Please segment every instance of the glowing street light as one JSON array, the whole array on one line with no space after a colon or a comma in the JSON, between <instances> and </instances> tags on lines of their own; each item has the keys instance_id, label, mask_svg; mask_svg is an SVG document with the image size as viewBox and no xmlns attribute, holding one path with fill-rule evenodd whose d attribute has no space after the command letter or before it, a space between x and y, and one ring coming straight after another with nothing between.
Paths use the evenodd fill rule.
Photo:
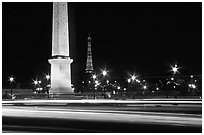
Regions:
<instances>
[{"instance_id":1,"label":"glowing street light","mask_svg":"<svg viewBox=\"0 0 204 135\"><path fill-rule=\"evenodd\" d=\"M106 76L107 75L107 71L105 70L102 71L103 76Z\"/></svg>"},{"instance_id":2,"label":"glowing street light","mask_svg":"<svg viewBox=\"0 0 204 135\"><path fill-rule=\"evenodd\" d=\"M171 71L173 71L173 74L179 73L178 69L179 69L177 65L176 63L175 65L170 67L172 68Z\"/></svg>"},{"instance_id":3,"label":"glowing street light","mask_svg":"<svg viewBox=\"0 0 204 135\"><path fill-rule=\"evenodd\" d=\"M14 79L13 77L9 77L10 84L11 83L15 80Z\"/></svg>"},{"instance_id":4,"label":"glowing street light","mask_svg":"<svg viewBox=\"0 0 204 135\"><path fill-rule=\"evenodd\" d=\"M35 79L34 84L37 85L38 83L37 79L36 81Z\"/></svg>"},{"instance_id":5,"label":"glowing street light","mask_svg":"<svg viewBox=\"0 0 204 135\"><path fill-rule=\"evenodd\" d=\"M95 74L91 76L93 77L91 78L96 79L96 75Z\"/></svg>"},{"instance_id":6,"label":"glowing street light","mask_svg":"<svg viewBox=\"0 0 204 135\"><path fill-rule=\"evenodd\" d=\"M33 80L33 84L36 85L38 84L38 80L36 79L37 80Z\"/></svg>"},{"instance_id":7,"label":"glowing street light","mask_svg":"<svg viewBox=\"0 0 204 135\"><path fill-rule=\"evenodd\" d=\"M10 84L11 90L11 96L12 94L12 88L14 80L14 78L13 77L9 77Z\"/></svg>"},{"instance_id":8,"label":"glowing street light","mask_svg":"<svg viewBox=\"0 0 204 135\"><path fill-rule=\"evenodd\" d=\"M47 75L45 76L48 81L50 79L50 75Z\"/></svg>"},{"instance_id":9,"label":"glowing street light","mask_svg":"<svg viewBox=\"0 0 204 135\"><path fill-rule=\"evenodd\" d=\"M136 76L134 75L130 77L132 78L131 79L134 81L136 78Z\"/></svg>"}]
</instances>

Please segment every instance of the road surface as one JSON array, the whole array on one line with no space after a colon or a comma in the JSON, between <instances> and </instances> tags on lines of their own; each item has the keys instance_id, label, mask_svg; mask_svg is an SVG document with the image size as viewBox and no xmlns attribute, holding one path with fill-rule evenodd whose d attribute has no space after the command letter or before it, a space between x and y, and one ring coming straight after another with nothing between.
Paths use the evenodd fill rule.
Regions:
<instances>
[{"instance_id":1,"label":"road surface","mask_svg":"<svg viewBox=\"0 0 204 135\"><path fill-rule=\"evenodd\" d=\"M174 133L181 132L185 133L192 132L202 132L202 127L201 100L165 100L165 102L162 100L148 100L126 101L122 101L92 100L78 101L56 100L51 100L47 101L43 100L30 100L28 101L7 101L3 102L2 110L3 120L3 124L2 124L4 132L18 132L20 131L25 132L27 129L27 132L50 132L54 133L59 132L86 132L108 133L106 132L115 133L123 132L132 133L153 133L157 132L168 133Z\"/></svg>"}]
</instances>

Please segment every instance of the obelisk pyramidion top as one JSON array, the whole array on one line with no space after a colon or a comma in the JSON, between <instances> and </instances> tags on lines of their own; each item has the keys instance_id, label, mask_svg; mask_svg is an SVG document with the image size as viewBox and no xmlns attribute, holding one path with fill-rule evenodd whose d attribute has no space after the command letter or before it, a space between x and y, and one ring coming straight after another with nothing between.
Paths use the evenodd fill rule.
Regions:
<instances>
[{"instance_id":1,"label":"obelisk pyramidion top","mask_svg":"<svg viewBox=\"0 0 204 135\"><path fill-rule=\"evenodd\" d=\"M69 56L69 43L68 22L68 12L67 3L65 2L54 2L53 7L53 20L52 43L52 56Z\"/></svg>"}]
</instances>

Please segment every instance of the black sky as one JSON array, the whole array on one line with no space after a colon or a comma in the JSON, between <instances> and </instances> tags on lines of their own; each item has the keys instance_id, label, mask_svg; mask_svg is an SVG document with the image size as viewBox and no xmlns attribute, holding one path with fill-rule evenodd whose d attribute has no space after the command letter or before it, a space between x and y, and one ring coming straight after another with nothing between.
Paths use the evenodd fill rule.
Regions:
<instances>
[{"instance_id":1,"label":"black sky","mask_svg":"<svg viewBox=\"0 0 204 135\"><path fill-rule=\"evenodd\" d=\"M72 66L72 80L78 80L85 69L87 45L87 37L90 32L92 39L92 49L94 68L96 69L105 67L110 70L114 76L119 76L128 72L132 73L135 72L145 76L164 75L168 74L169 65L177 63L180 66L182 66L181 73L185 75L195 74L196 75L201 74L202 70L202 2L190 3L140 3L136 2L128 3L121 2L121 3L78 3L69 3L69 20L70 42L70 57L74 59ZM32 2L26 3L21 3L3 2L2 7L2 74L3 87L7 84L8 76L12 75L16 77L16 81L29 83L35 78L44 74L50 72L50 66L47 59L51 58L52 34L52 3L36 3Z\"/></svg>"}]
</instances>

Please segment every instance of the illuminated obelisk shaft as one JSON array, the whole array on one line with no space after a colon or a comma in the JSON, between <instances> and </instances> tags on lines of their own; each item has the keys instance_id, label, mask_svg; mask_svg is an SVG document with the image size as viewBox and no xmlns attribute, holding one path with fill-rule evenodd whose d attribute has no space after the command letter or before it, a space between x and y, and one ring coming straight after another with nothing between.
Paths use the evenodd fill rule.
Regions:
<instances>
[{"instance_id":1,"label":"illuminated obelisk shaft","mask_svg":"<svg viewBox=\"0 0 204 135\"><path fill-rule=\"evenodd\" d=\"M50 93L53 94L72 94L74 93L71 87L71 64L73 60L69 58L69 44L68 17L68 10L67 3L65 2L54 2L53 5L53 20L52 39L52 59L49 59L49 63L51 64L51 86Z\"/></svg>"}]
</instances>

